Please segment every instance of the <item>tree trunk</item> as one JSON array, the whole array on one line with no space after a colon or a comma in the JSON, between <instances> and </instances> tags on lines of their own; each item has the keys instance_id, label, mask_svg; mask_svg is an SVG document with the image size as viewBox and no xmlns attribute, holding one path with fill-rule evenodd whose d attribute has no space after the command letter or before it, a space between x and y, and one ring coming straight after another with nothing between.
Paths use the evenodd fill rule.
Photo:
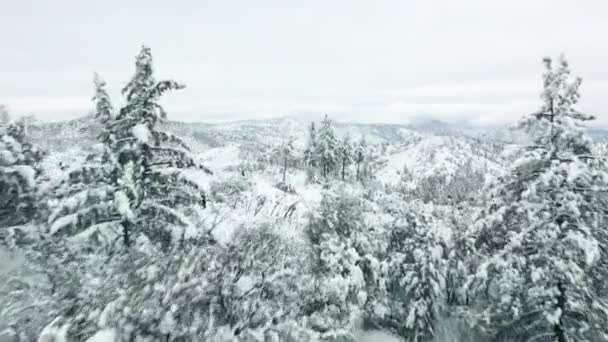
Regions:
<instances>
[{"instance_id":1,"label":"tree trunk","mask_svg":"<svg viewBox=\"0 0 608 342\"><path fill-rule=\"evenodd\" d=\"M283 179L282 181L284 185L286 181L287 160L286 156L284 159L283 174Z\"/></svg>"},{"instance_id":2,"label":"tree trunk","mask_svg":"<svg viewBox=\"0 0 608 342\"><path fill-rule=\"evenodd\" d=\"M356 173L356 180L359 181L360 166L360 162L357 162Z\"/></svg>"},{"instance_id":3,"label":"tree trunk","mask_svg":"<svg viewBox=\"0 0 608 342\"><path fill-rule=\"evenodd\" d=\"M343 159L342 166L342 181L346 180L345 179L345 169L346 163Z\"/></svg>"},{"instance_id":4,"label":"tree trunk","mask_svg":"<svg viewBox=\"0 0 608 342\"><path fill-rule=\"evenodd\" d=\"M123 231L123 242L124 244L127 248L130 247L130 231L131 223L127 220L123 220L121 223L121 224Z\"/></svg>"},{"instance_id":5,"label":"tree trunk","mask_svg":"<svg viewBox=\"0 0 608 342\"><path fill-rule=\"evenodd\" d=\"M557 300L557 306L561 311L561 315L558 323L554 327L554 331L557 338L559 342L569 342L566 331L563 325L564 320L563 319L563 315L565 314L566 306L566 290L562 282L558 283L559 294Z\"/></svg>"}]
</instances>

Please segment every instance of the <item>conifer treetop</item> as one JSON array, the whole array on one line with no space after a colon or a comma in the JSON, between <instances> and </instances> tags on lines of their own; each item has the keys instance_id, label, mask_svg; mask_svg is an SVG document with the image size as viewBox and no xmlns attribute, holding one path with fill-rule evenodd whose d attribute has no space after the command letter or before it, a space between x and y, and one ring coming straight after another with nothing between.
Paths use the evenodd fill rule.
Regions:
<instances>
[{"instance_id":1,"label":"conifer treetop","mask_svg":"<svg viewBox=\"0 0 608 342\"><path fill-rule=\"evenodd\" d=\"M96 73L94 73L94 81L95 93L92 99L95 103L96 109L94 117L98 121L103 124L107 123L112 118L112 114L113 110L110 99L106 89L106 82Z\"/></svg>"},{"instance_id":2,"label":"conifer treetop","mask_svg":"<svg viewBox=\"0 0 608 342\"><path fill-rule=\"evenodd\" d=\"M540 96L542 103L540 110L522 119L518 126L530 136L532 144L528 150L543 150L549 153L545 154L554 159L559 158L564 159L569 158L571 153L578 155L588 155L591 151L591 141L584 136L583 123L596 118L594 116L583 113L576 107L580 97L579 88L582 82L581 77L572 77L568 62L562 54L558 59L556 66L551 58L543 58L545 70L542 76L543 90Z\"/></svg>"},{"instance_id":3,"label":"conifer treetop","mask_svg":"<svg viewBox=\"0 0 608 342\"><path fill-rule=\"evenodd\" d=\"M155 101L168 90L176 90L185 88L185 86L177 82L170 80L156 81L153 75L153 61L150 48L143 45L140 51L136 58L135 69L135 73L132 78L122 90L122 93L125 97L128 103L121 111L118 119L124 119L131 116L140 117L144 119L149 128L153 127L159 120L165 120L167 116L165 110Z\"/></svg>"}]
</instances>

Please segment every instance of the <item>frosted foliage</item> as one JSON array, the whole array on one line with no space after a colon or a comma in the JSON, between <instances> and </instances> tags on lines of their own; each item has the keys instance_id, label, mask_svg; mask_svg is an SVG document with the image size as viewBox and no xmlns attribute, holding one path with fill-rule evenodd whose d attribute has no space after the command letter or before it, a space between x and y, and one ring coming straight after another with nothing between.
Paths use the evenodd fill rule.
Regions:
<instances>
[{"instance_id":1,"label":"frosted foliage","mask_svg":"<svg viewBox=\"0 0 608 342\"><path fill-rule=\"evenodd\" d=\"M442 306L445 287L445 264L442 258L443 252L439 239L435 232L433 218L412 210L403 212L395 222L391 224L389 231L389 241L386 260L382 260L380 266L374 267L377 279L382 280L375 291L373 305L370 309L371 318L380 326L409 341L427 341L432 339L435 334L435 326L438 313Z\"/></svg>"},{"instance_id":2,"label":"frosted foliage","mask_svg":"<svg viewBox=\"0 0 608 342\"><path fill-rule=\"evenodd\" d=\"M334 169L338 162L337 149L338 142L335 135L332 125L332 121L326 115L321 124L317 138L315 155L321 170L321 175L326 178Z\"/></svg>"},{"instance_id":3,"label":"frosted foliage","mask_svg":"<svg viewBox=\"0 0 608 342\"><path fill-rule=\"evenodd\" d=\"M363 203L349 187L342 187L332 191L328 191L323 195L318 214L311 217L307 230L307 236L313 247L313 272L315 276L315 289L312 296L310 305L319 305L311 317L314 328L321 331L332 329L352 327L357 318L349 313L359 313L367 300L365 279L361 264L366 254L370 252L369 233L365 228L364 221L362 215L365 208Z\"/></svg>"},{"instance_id":4,"label":"frosted foliage","mask_svg":"<svg viewBox=\"0 0 608 342\"><path fill-rule=\"evenodd\" d=\"M132 133L137 140L141 143L148 143L150 138L150 132L146 126L147 125L141 124L136 124L132 129Z\"/></svg>"},{"instance_id":5,"label":"frosted foliage","mask_svg":"<svg viewBox=\"0 0 608 342\"><path fill-rule=\"evenodd\" d=\"M301 263L304 259L296 253L297 249L277 234L269 226L247 228L237 231L227 246L207 245L192 246L173 250L171 255L152 259L144 254L125 260L127 269L134 270L124 288L120 288L121 295L107 305L99 321L101 326L118 328L122 333L155 339L169 335L172 340L186 339L205 340L227 335L243 337L249 334L267 333L269 329L279 329L276 324L290 318L296 318L299 311L298 289L308 283L302 273ZM132 333L124 327L132 327Z\"/></svg>"}]
</instances>

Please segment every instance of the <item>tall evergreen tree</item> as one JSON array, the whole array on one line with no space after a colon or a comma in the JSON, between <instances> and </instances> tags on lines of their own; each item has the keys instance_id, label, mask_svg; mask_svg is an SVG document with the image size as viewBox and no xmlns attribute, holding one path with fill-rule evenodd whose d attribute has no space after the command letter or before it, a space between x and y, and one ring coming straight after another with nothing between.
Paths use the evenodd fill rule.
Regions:
<instances>
[{"instance_id":1,"label":"tall evergreen tree","mask_svg":"<svg viewBox=\"0 0 608 342\"><path fill-rule=\"evenodd\" d=\"M361 178L361 167L365 160L365 159L367 152L367 143L364 136L363 136L360 141L356 144L354 152L354 161L356 165L356 179L358 182Z\"/></svg>"},{"instance_id":2,"label":"tall evergreen tree","mask_svg":"<svg viewBox=\"0 0 608 342\"><path fill-rule=\"evenodd\" d=\"M353 319L359 313L365 302L366 298L364 276L361 268L362 256L370 253L370 247L369 234L371 230L366 228L363 218L365 207L363 202L358 194L352 193L352 189L343 186L336 190L330 189L324 192L319 210L312 215L306 229L306 234L312 250L311 260L314 279L313 293L306 297L305 314L310 316L311 324L315 330L323 332L331 330L352 327Z\"/></svg>"},{"instance_id":3,"label":"tall evergreen tree","mask_svg":"<svg viewBox=\"0 0 608 342\"><path fill-rule=\"evenodd\" d=\"M338 142L332 127L333 123L326 114L321 124L321 128L319 130L317 142L316 157L318 158L322 176L327 178L332 171L338 165L339 161L336 154L337 150Z\"/></svg>"},{"instance_id":4,"label":"tall evergreen tree","mask_svg":"<svg viewBox=\"0 0 608 342\"><path fill-rule=\"evenodd\" d=\"M64 195L51 219L51 231L55 237L70 236L101 227L111 228L95 230L114 232L115 239L122 238L126 247L149 241L145 248L129 248L129 253L111 253L103 256L104 263L100 265L94 261L101 259L96 253L78 254L92 268L76 276L76 295L62 296L61 301L69 304L65 316L76 339L81 340L91 331L108 326L115 319L127 324L139 334L148 335L152 328L171 335L171 322L165 322L155 315L160 312L169 317L170 305L159 308L159 296L167 294L166 289L155 292L142 290L142 284L157 288L166 284L173 286L183 273L177 271L191 253L195 246L199 247L207 237L204 232L195 231L188 219L199 211L195 207L204 206L204 195L198 185L189 179L185 172L197 167L184 141L158 128L167 115L157 101L165 91L182 87L171 81L155 81L152 74L152 57L148 48L143 47L136 60L136 73L123 91L127 101L115 117L103 82L99 77L95 78L95 95L96 111L94 117L103 125L99 138L104 146L102 153L90 156L85 164L72 171L60 190ZM64 252L55 263L61 270L79 270ZM125 304L134 304L115 314L110 308ZM188 301L192 299L182 295L170 299ZM134 318L128 310L135 308L140 310ZM158 245L165 253L158 253ZM124 324L114 328L124 329Z\"/></svg>"},{"instance_id":5,"label":"tall evergreen tree","mask_svg":"<svg viewBox=\"0 0 608 342\"><path fill-rule=\"evenodd\" d=\"M197 167L186 144L178 137L160 130L159 126L166 118L166 113L158 102L159 97L167 91L184 87L172 81L155 81L153 76L152 57L149 48L143 46L136 60L136 73L123 90L127 102L114 119L104 82L95 77L96 92L94 99L96 103L95 117L104 125L99 138L105 146L102 156L92 156L84 166L73 171L65 185L63 200L51 218L51 233L56 234L62 232L72 235L101 223L118 224L124 245L128 247L132 244L132 235L142 235L165 248L173 241L184 237L185 229L190 227L188 219L183 213L188 207L205 205L204 194L198 185L187 177L183 171Z\"/></svg>"},{"instance_id":6,"label":"tall evergreen tree","mask_svg":"<svg viewBox=\"0 0 608 342\"><path fill-rule=\"evenodd\" d=\"M429 341L434 337L439 307L443 301L442 295L445 284L442 255L442 248L439 244L437 238L429 226L417 225L407 243L409 245L406 249L408 256L405 275L400 281L404 286L405 293L408 299L408 311L405 325L408 330L407 340L412 342Z\"/></svg>"},{"instance_id":7,"label":"tall evergreen tree","mask_svg":"<svg viewBox=\"0 0 608 342\"><path fill-rule=\"evenodd\" d=\"M107 126L113 117L113 109L110 98L107 92L106 87L106 82L95 72L94 77L95 94L93 98L96 108L95 107L94 118L100 123Z\"/></svg>"},{"instance_id":8,"label":"tall evergreen tree","mask_svg":"<svg viewBox=\"0 0 608 342\"><path fill-rule=\"evenodd\" d=\"M578 89L582 79L571 77L568 64L562 56L555 66L549 58L544 60L546 69L543 78L542 106L540 110L523 119L520 126L528 134L530 142L508 175L500 180L493 191L489 205L479 223L477 245L483 255L470 284L475 293L484 295L480 303L486 328L498 329L521 317L540 317L552 330L539 333L550 334L557 341L589 341L593 333L607 339L606 302L598 296L587 273L597 262L605 248L598 238L604 228L599 225L598 216L601 210L594 199L599 189L606 189L607 174L592 155L591 141L584 135L582 123L594 118L574 108L579 98Z\"/></svg>"},{"instance_id":9,"label":"tall evergreen tree","mask_svg":"<svg viewBox=\"0 0 608 342\"><path fill-rule=\"evenodd\" d=\"M58 202L49 218L51 235L74 235L90 229L91 237L96 238L103 236L107 238L111 236L116 227L120 225L121 217L118 211L115 194L119 189L118 179L121 171L115 157L114 144L115 137L112 133L110 125L113 119L113 110L110 99L105 87L106 83L95 73L94 80L95 93L93 99L95 106L94 118L102 127L101 132L98 137L102 148L90 154L83 165L73 167L68 176L54 191ZM99 229L103 226L108 229Z\"/></svg>"},{"instance_id":10,"label":"tall evergreen tree","mask_svg":"<svg viewBox=\"0 0 608 342\"><path fill-rule=\"evenodd\" d=\"M401 202L400 210L395 221L388 228L388 243L377 272L377 289L372 290L373 301L368 303L368 319L370 324L389 331L410 341L414 342L431 340L434 336L438 313L443 300L443 291L445 287L445 266L442 257L443 248L436 234L431 217L419 213L420 208L403 207Z\"/></svg>"},{"instance_id":11,"label":"tall evergreen tree","mask_svg":"<svg viewBox=\"0 0 608 342\"><path fill-rule=\"evenodd\" d=\"M353 149L350 137L347 133L340 142L338 148L338 154L341 164L341 179L345 181L346 170L348 166L352 163L353 159Z\"/></svg>"},{"instance_id":12,"label":"tall evergreen tree","mask_svg":"<svg viewBox=\"0 0 608 342\"><path fill-rule=\"evenodd\" d=\"M184 230L175 230L176 226L185 228L191 226L182 211L189 206L205 206L205 197L199 185L186 176L184 171L198 167L192 156L188 147L182 139L161 130L159 126L167 118L167 114L157 100L167 91L182 89L183 85L170 80L156 81L153 75L153 70L151 50L143 45L136 59L134 76L122 90L127 102L110 126L115 139L115 149L122 174L118 182L120 189L115 194L117 207L122 219L123 233L125 244L130 245L130 235L136 232L142 234L165 247L172 241L183 236Z\"/></svg>"},{"instance_id":13,"label":"tall evergreen tree","mask_svg":"<svg viewBox=\"0 0 608 342\"><path fill-rule=\"evenodd\" d=\"M294 139L290 138L289 140L285 141L280 145L278 153L280 155L282 167L282 183L285 184L286 180L287 171L289 163L291 163L294 158Z\"/></svg>"},{"instance_id":14,"label":"tall evergreen tree","mask_svg":"<svg viewBox=\"0 0 608 342\"><path fill-rule=\"evenodd\" d=\"M306 165L313 168L317 166L317 159L315 154L317 147L317 133L314 122L311 122L309 128L309 136L306 148L304 152L304 161Z\"/></svg>"}]
</instances>

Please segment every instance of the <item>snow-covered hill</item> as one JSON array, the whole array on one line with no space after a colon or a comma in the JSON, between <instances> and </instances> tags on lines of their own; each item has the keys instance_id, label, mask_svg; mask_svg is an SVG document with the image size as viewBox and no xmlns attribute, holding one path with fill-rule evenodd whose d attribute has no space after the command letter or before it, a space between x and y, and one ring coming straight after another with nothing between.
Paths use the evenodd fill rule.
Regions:
<instances>
[{"instance_id":1,"label":"snow-covered hill","mask_svg":"<svg viewBox=\"0 0 608 342\"><path fill-rule=\"evenodd\" d=\"M474 170L475 169L494 176L498 175L503 169L503 162L499 151L493 150L491 145L481 143L460 137L448 136L423 136L413 143L404 146L387 157L387 165L379 172L378 177L388 183L398 180L405 167L414 179L436 175L443 175L449 178L453 175L469 161Z\"/></svg>"},{"instance_id":2,"label":"snow-covered hill","mask_svg":"<svg viewBox=\"0 0 608 342\"><path fill-rule=\"evenodd\" d=\"M488 129L451 125L431 121L409 125L348 123L338 122L334 125L337 136L348 134L354 139L364 138L373 145L383 143L394 147L392 151L399 151L389 158L397 159L391 166L402 164L399 160L410 154L413 148L420 151L408 159L417 158L437 162L433 159L429 160L426 154L437 148L452 146L450 150L456 154L447 153L434 154L439 158L468 158L474 155L487 152L487 147L498 142L494 134L490 139ZM303 147L307 139L310 122L307 118L293 117L284 117L275 119L239 121L213 124L199 123L167 122L166 128L185 139L191 144L196 152L201 152L211 148L234 146L227 151L232 157L236 157L234 147L247 144L262 147L274 146L289 138L296 138L296 146ZM77 150L89 150L95 145L99 127L89 116L80 119L62 122L39 123L30 127L29 131L34 141L53 153ZM464 147L464 151L459 151Z\"/></svg>"}]
</instances>

